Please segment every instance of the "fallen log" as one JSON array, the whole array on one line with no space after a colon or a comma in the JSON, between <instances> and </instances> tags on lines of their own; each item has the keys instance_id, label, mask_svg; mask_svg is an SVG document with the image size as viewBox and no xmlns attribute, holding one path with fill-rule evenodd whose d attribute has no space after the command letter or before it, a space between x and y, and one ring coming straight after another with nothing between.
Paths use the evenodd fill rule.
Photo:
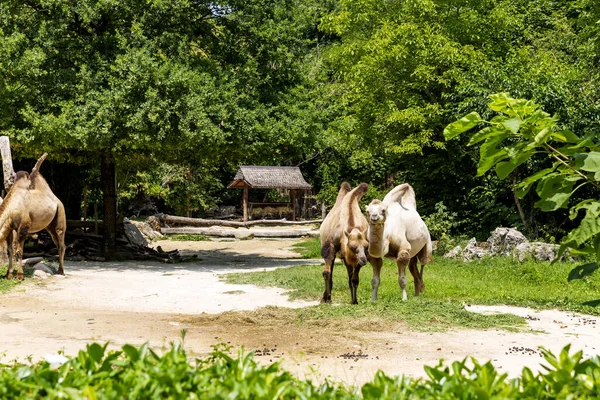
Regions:
<instances>
[{"instance_id":1,"label":"fallen log","mask_svg":"<svg viewBox=\"0 0 600 400\"><path fill-rule=\"evenodd\" d=\"M245 222L212 219L194 218L175 216L164 214L157 214L156 216L162 224L177 224L189 226L198 226L203 227L218 226L242 228L259 225L269 225L273 226L282 225L288 226L299 225L320 224L323 220L295 221L289 221L285 219L275 220L257 220Z\"/></svg>"},{"instance_id":2,"label":"fallen log","mask_svg":"<svg viewBox=\"0 0 600 400\"><path fill-rule=\"evenodd\" d=\"M224 229L213 227L209 228L195 227L183 227L179 228L161 228L162 233L166 235L181 234L194 234L207 236L222 237L247 238L255 237L272 238L295 238L309 236L317 236L320 231L311 229L283 230L277 230L273 229L269 230L253 230Z\"/></svg>"}]
</instances>

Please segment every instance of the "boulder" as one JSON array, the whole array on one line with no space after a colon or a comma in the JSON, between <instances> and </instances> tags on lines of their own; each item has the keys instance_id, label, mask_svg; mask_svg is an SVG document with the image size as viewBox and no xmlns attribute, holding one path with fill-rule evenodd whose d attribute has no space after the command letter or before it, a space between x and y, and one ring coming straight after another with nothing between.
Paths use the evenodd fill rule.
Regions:
<instances>
[{"instance_id":1,"label":"boulder","mask_svg":"<svg viewBox=\"0 0 600 400\"><path fill-rule=\"evenodd\" d=\"M452 249L442 256L444 258L456 258L460 255L462 254L462 250L461 246L458 245Z\"/></svg>"},{"instance_id":2,"label":"boulder","mask_svg":"<svg viewBox=\"0 0 600 400\"><path fill-rule=\"evenodd\" d=\"M522 243L517 246L514 253L520 262L530 258L537 261L553 261L556 257L560 246L558 245L541 242L530 242L532 243L525 242L527 243Z\"/></svg>"},{"instance_id":3,"label":"boulder","mask_svg":"<svg viewBox=\"0 0 600 400\"><path fill-rule=\"evenodd\" d=\"M508 256L512 255L518 245L528 242L527 238L515 228L509 228L499 227L494 230L487 241L489 244L489 252L494 255L501 255Z\"/></svg>"},{"instance_id":4,"label":"boulder","mask_svg":"<svg viewBox=\"0 0 600 400\"><path fill-rule=\"evenodd\" d=\"M479 246L475 238L472 238L462 252L464 262L465 261L471 261L475 259L480 259L489 254L488 250Z\"/></svg>"},{"instance_id":5,"label":"boulder","mask_svg":"<svg viewBox=\"0 0 600 400\"><path fill-rule=\"evenodd\" d=\"M52 274L47 273L42 270L35 270L33 274L33 278L36 279L47 279Z\"/></svg>"},{"instance_id":6,"label":"boulder","mask_svg":"<svg viewBox=\"0 0 600 400\"><path fill-rule=\"evenodd\" d=\"M239 228L234 231L234 237L239 240L246 240L253 239L255 234L248 229L246 228Z\"/></svg>"},{"instance_id":7,"label":"boulder","mask_svg":"<svg viewBox=\"0 0 600 400\"><path fill-rule=\"evenodd\" d=\"M149 244L135 224L129 222L125 222L123 226L124 226L124 232L127 239L130 243L141 247L145 247Z\"/></svg>"},{"instance_id":8,"label":"boulder","mask_svg":"<svg viewBox=\"0 0 600 400\"><path fill-rule=\"evenodd\" d=\"M41 262L39 262L33 266L34 270L37 271L41 271L45 273L50 275L54 275L56 273L52 268L45 264Z\"/></svg>"}]
</instances>

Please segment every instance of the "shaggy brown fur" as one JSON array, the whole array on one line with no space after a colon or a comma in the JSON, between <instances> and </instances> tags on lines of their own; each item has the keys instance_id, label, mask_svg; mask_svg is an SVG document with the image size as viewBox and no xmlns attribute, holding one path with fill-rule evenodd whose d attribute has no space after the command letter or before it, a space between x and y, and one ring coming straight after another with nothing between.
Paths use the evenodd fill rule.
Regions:
<instances>
[{"instance_id":1,"label":"shaggy brown fur","mask_svg":"<svg viewBox=\"0 0 600 400\"><path fill-rule=\"evenodd\" d=\"M330 303L331 299L333 269L336 255L340 257L347 269L352 300L352 304L357 304L356 290L359 283L359 272L361 267L366 264L368 243L367 239L368 223L361 211L358 203L368 189L367 183L362 183L354 189L350 191L350 185L345 181L341 186L334 206L325 219L320 227L321 247L321 254L325 262L323 274L325 289L321 302Z\"/></svg>"},{"instance_id":2,"label":"shaggy brown fur","mask_svg":"<svg viewBox=\"0 0 600 400\"><path fill-rule=\"evenodd\" d=\"M61 201L56 197L39 171L39 167L47 155L45 154L36 164L31 175L24 171L19 171L16 175L16 180L0 207L0 241L6 241L9 255L9 265L6 278L12 278L13 265L12 261L14 253L13 240L13 232L16 232L16 257L18 268L17 278L23 280L22 259L24 241L29 233L34 233L46 229L58 247L59 265L58 273L64 276L64 263L65 245L64 240L66 229L66 217L64 207Z\"/></svg>"}]
</instances>

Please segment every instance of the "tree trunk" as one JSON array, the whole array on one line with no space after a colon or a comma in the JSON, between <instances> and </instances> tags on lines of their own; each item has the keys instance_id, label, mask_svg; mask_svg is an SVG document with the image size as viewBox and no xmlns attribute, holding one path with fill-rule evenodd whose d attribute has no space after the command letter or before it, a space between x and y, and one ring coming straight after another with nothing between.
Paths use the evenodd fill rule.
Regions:
<instances>
[{"instance_id":1,"label":"tree trunk","mask_svg":"<svg viewBox=\"0 0 600 400\"><path fill-rule=\"evenodd\" d=\"M103 193L103 206L104 215L103 217L104 257L108 260L114 259L116 250L117 205L116 192L116 170L114 161L108 154L101 154L101 178Z\"/></svg>"},{"instance_id":2,"label":"tree trunk","mask_svg":"<svg viewBox=\"0 0 600 400\"><path fill-rule=\"evenodd\" d=\"M529 230L529 226L527 222L526 218L516 191L515 187L518 181L518 178L516 172L513 175L513 195L516 206L521 220L524 226L525 231L528 232Z\"/></svg>"},{"instance_id":3,"label":"tree trunk","mask_svg":"<svg viewBox=\"0 0 600 400\"><path fill-rule=\"evenodd\" d=\"M14 183L16 175L13 168L12 158L10 146L10 142L8 136L0 136L0 152L2 159L4 182L4 187L7 193L11 190L10 189Z\"/></svg>"}]
</instances>

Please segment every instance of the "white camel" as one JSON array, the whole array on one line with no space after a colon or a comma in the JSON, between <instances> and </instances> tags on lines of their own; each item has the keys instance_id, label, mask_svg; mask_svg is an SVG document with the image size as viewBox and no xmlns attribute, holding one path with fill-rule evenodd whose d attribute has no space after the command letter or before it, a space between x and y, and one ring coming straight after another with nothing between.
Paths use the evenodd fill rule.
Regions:
<instances>
[{"instance_id":1,"label":"white camel","mask_svg":"<svg viewBox=\"0 0 600 400\"><path fill-rule=\"evenodd\" d=\"M424 291L423 274L423 266L432 260L432 243L428 229L416 209L416 203L414 190L409 184L405 183L395 187L384 197L383 201L373 200L366 208L369 225L369 260L373 267L372 290L372 300L376 302L380 280L380 273L383 263L383 257L395 260L397 264L399 275L398 280L402 293L402 300L407 300L406 287L406 266L408 265L414 279L415 291L415 297ZM421 271L417 267L417 259L421 265Z\"/></svg>"}]
</instances>

